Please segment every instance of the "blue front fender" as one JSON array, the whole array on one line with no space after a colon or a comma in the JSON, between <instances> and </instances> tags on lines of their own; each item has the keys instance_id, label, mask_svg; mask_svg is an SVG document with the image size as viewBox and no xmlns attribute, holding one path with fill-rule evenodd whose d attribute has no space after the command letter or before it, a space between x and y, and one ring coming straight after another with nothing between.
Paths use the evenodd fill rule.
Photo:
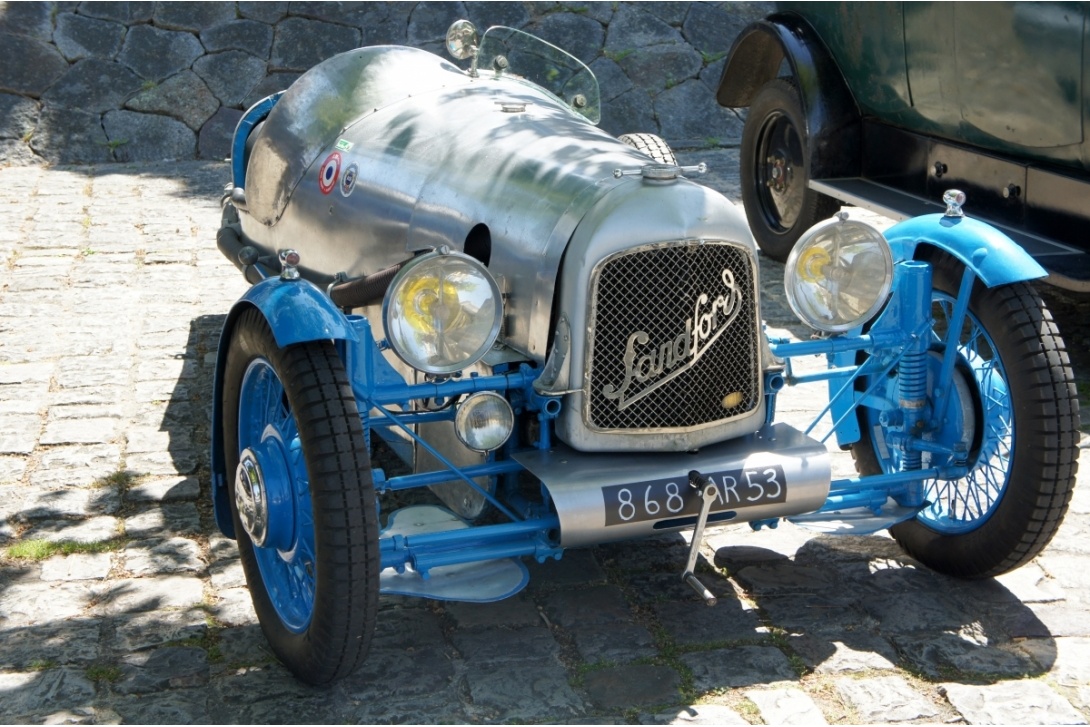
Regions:
<instances>
[{"instance_id":1,"label":"blue front fender","mask_svg":"<svg viewBox=\"0 0 1090 727\"><path fill-rule=\"evenodd\" d=\"M929 245L945 251L957 258L974 271L981 281L989 288L1007 284L1046 277L1047 271L1020 246L999 230L981 221L967 217L948 217L942 214L932 214L906 220L884 231L896 261L912 259L917 245Z\"/></svg>"},{"instance_id":2,"label":"blue front fender","mask_svg":"<svg viewBox=\"0 0 1090 727\"><path fill-rule=\"evenodd\" d=\"M284 281L277 277L271 277L253 286L235 303L227 317L221 333L214 380L211 444L211 478L214 512L217 525L225 536L235 537L228 496L227 477L222 441L222 385L226 359L236 320L242 312L250 308L257 308L267 321L278 346L282 348L293 344L321 340L344 340L357 342L358 336L346 317L327 296L311 283L303 280Z\"/></svg>"},{"instance_id":3,"label":"blue front fender","mask_svg":"<svg viewBox=\"0 0 1090 727\"><path fill-rule=\"evenodd\" d=\"M948 217L942 214L931 214L910 219L889 228L884 232L896 263L913 260L918 246L924 245L945 251L962 262L989 288L1044 277L1047 273L1025 250L1003 233L990 225L970 217ZM831 409L833 420L839 423L836 429L838 444L843 447L858 441L861 435L858 420L853 416L848 416L855 402L847 397L836 396L847 379L830 380ZM856 357L854 351L833 354L830 365L840 367L853 367Z\"/></svg>"},{"instance_id":4,"label":"blue front fender","mask_svg":"<svg viewBox=\"0 0 1090 727\"><path fill-rule=\"evenodd\" d=\"M235 305L228 317L229 325L248 305L259 309L269 324L278 346L282 348L297 343L318 340L344 340L357 341L358 337L346 317L329 298L314 285L304 280L282 280L277 277L270 277L251 287ZM230 334L229 327L225 324L224 335Z\"/></svg>"}]
</instances>

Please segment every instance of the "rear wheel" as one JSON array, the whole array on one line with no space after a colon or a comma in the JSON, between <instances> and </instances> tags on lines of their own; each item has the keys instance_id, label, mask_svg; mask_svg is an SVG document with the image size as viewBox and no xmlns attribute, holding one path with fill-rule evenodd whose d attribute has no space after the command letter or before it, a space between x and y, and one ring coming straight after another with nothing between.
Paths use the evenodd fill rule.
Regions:
<instances>
[{"instance_id":1,"label":"rear wheel","mask_svg":"<svg viewBox=\"0 0 1090 727\"><path fill-rule=\"evenodd\" d=\"M618 139L624 143L642 152L656 162L664 164L677 165L676 157L667 142L657 135L646 133L633 133L619 136Z\"/></svg>"},{"instance_id":2,"label":"rear wheel","mask_svg":"<svg viewBox=\"0 0 1090 727\"><path fill-rule=\"evenodd\" d=\"M889 529L906 552L935 570L962 577L989 577L1009 571L1033 559L1049 542L1061 523L1071 497L1077 470L1078 404L1068 355L1044 302L1028 284L1020 283L988 289L978 281L972 292L966 321L959 332L948 330L964 266L944 252L932 255L933 271L932 311L936 336L928 366L937 372L945 345L958 346L954 380L947 395L950 405L942 425L928 437L942 444L964 443L968 449L968 475L955 481L926 481L925 500L931 504L914 518ZM886 444L888 430L875 409L860 408L864 438L852 448L857 468L863 475L899 470L901 451ZM896 401L897 376L894 371L877 394ZM940 455L924 454L924 467L939 463Z\"/></svg>"},{"instance_id":3,"label":"rear wheel","mask_svg":"<svg viewBox=\"0 0 1090 727\"><path fill-rule=\"evenodd\" d=\"M325 684L349 674L365 657L376 619L379 569L377 519L368 453L357 408L342 364L330 342L310 342L279 349L265 319L254 309L241 314L232 336L224 373L224 430L227 471L235 475L230 484L233 517L241 560L260 625L275 654L296 677L311 684Z\"/></svg>"},{"instance_id":4,"label":"rear wheel","mask_svg":"<svg viewBox=\"0 0 1090 727\"><path fill-rule=\"evenodd\" d=\"M804 114L797 88L786 79L772 79L759 90L748 111L741 142L740 169L743 203L752 232L761 250L773 259L785 262L798 238L814 224L833 215L839 208L839 202L809 188L809 153Z\"/></svg>"}]
</instances>

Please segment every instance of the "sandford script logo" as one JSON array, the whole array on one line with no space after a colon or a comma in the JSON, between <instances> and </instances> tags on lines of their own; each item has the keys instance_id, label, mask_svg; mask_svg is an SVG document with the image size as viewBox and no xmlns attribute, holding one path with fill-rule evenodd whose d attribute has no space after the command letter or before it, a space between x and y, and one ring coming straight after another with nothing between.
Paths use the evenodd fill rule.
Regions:
<instances>
[{"instance_id":1,"label":"sandford script logo","mask_svg":"<svg viewBox=\"0 0 1090 727\"><path fill-rule=\"evenodd\" d=\"M725 267L720 276L726 291L712 299L708 293L701 293L696 299L691 317L685 321L685 328L669 341L648 345L651 337L644 331L633 332L628 337L624 356L625 376L620 386L605 384L601 392L606 399L618 400L618 409L622 410L660 388L684 372L692 368L732 323L740 312L743 293L737 285L732 271Z\"/></svg>"}]
</instances>

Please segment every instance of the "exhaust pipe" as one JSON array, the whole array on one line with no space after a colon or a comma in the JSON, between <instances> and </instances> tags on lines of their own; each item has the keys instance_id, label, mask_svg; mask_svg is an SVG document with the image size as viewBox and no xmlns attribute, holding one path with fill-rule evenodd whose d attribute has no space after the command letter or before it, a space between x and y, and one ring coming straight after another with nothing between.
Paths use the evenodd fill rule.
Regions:
<instances>
[{"instance_id":1,"label":"exhaust pipe","mask_svg":"<svg viewBox=\"0 0 1090 727\"><path fill-rule=\"evenodd\" d=\"M224 225L217 233L217 249L239 269L249 283L254 284L274 274L261 264L257 249L242 242L238 231L234 225Z\"/></svg>"}]
</instances>

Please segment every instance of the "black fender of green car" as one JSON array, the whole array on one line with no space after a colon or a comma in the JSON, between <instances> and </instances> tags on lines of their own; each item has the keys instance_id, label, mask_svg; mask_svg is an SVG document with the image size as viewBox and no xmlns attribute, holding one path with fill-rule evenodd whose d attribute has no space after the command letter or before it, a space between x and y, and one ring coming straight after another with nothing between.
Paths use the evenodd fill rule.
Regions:
<instances>
[{"instance_id":1,"label":"black fender of green car","mask_svg":"<svg viewBox=\"0 0 1090 727\"><path fill-rule=\"evenodd\" d=\"M861 162L861 128L858 107L835 62L812 28L802 19L792 14L779 13L750 25L739 34L729 52L717 92L718 104L729 107L748 107L760 88L770 80L777 78L785 60L800 93L806 118L806 132L809 143L811 176L815 178L850 176L858 175Z\"/></svg>"}]
</instances>

